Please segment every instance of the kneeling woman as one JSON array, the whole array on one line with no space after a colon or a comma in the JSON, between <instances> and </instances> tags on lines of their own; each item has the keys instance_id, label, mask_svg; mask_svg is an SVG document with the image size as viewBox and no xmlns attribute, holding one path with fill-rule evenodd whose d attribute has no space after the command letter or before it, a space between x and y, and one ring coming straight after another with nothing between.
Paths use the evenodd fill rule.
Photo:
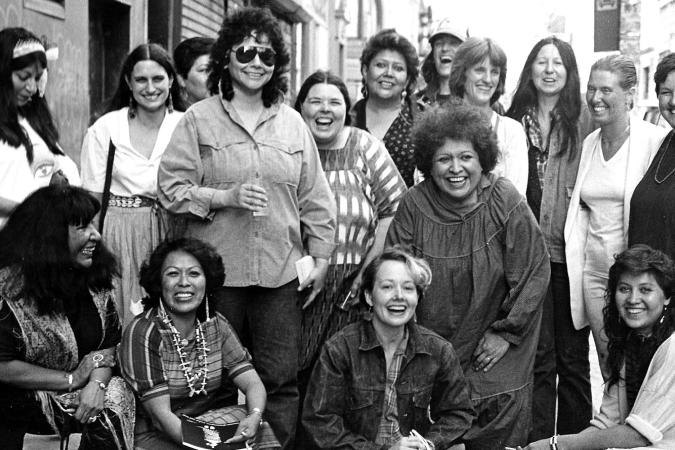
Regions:
<instances>
[{"instance_id":1,"label":"kneeling woman","mask_svg":"<svg viewBox=\"0 0 675 450\"><path fill-rule=\"evenodd\" d=\"M125 330L120 349L121 368L124 376L141 401L136 424L135 445L137 449L159 449L166 450L183 448L180 415L185 414L212 423L239 423L235 436L229 441L236 442L254 439L257 448L276 448L278 444L268 424L261 421L266 402L266 391L244 348L228 322L220 313L214 313L209 307L208 297L223 284L225 275L222 259L212 247L199 240L185 238L161 243L141 268L140 283L149 295L143 301L145 312L135 317ZM223 377L230 377L234 383L246 396L247 407L225 407L221 384Z\"/></svg>"},{"instance_id":2,"label":"kneeling woman","mask_svg":"<svg viewBox=\"0 0 675 450\"><path fill-rule=\"evenodd\" d=\"M3 449L22 449L25 434L59 433L65 441L70 432L82 432L80 449L133 448L134 396L120 377L112 377L112 368L115 364L115 347L120 341L121 330L112 292L115 270L115 259L100 241L100 235L92 221L100 207L99 202L82 189L69 186L48 186L33 193L16 208L0 233L0 368L0 435Z\"/></svg>"},{"instance_id":3,"label":"kneeling woman","mask_svg":"<svg viewBox=\"0 0 675 450\"><path fill-rule=\"evenodd\" d=\"M610 270L606 295L607 303L604 309L604 327L609 340L608 362L610 377L606 384L600 412L591 422L591 426L579 434L558 436L530 444L526 450L547 450L554 447L554 440L558 449L652 448L659 449L675 449L675 338L671 337L675 329L675 312L672 307L671 299L675 289L675 267L670 258L663 253L645 245L636 245L618 255Z\"/></svg>"},{"instance_id":4,"label":"kneeling woman","mask_svg":"<svg viewBox=\"0 0 675 450\"><path fill-rule=\"evenodd\" d=\"M475 415L459 361L451 344L436 334L414 323L415 307L431 280L431 271L426 262L397 249L387 250L369 264L363 275L362 298L371 308L373 317L347 326L327 342L314 369L303 408L303 424L318 448L363 448L424 449L430 442L437 448L446 448L468 430Z\"/></svg>"}]
</instances>

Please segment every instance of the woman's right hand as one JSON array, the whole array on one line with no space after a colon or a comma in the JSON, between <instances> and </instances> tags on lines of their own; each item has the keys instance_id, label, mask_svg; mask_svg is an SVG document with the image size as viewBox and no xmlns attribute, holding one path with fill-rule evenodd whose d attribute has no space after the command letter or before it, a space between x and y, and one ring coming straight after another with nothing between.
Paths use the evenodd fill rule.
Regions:
<instances>
[{"instance_id":1,"label":"woman's right hand","mask_svg":"<svg viewBox=\"0 0 675 450\"><path fill-rule=\"evenodd\" d=\"M235 207L246 209L256 212L260 211L267 207L268 199L265 189L263 187L253 184L244 183L235 188L234 197Z\"/></svg>"},{"instance_id":2,"label":"woman's right hand","mask_svg":"<svg viewBox=\"0 0 675 450\"><path fill-rule=\"evenodd\" d=\"M116 363L114 353L110 353L101 351L94 351L84 356L73 373L73 388L79 388L85 385L89 380L91 372L96 368L106 367L110 368L114 367Z\"/></svg>"}]
</instances>

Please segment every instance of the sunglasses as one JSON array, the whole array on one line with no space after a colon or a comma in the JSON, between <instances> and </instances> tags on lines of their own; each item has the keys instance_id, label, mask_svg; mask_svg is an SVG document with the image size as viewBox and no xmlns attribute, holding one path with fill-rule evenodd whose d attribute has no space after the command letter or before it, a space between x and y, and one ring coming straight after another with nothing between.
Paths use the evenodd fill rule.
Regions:
<instances>
[{"instance_id":1,"label":"sunglasses","mask_svg":"<svg viewBox=\"0 0 675 450\"><path fill-rule=\"evenodd\" d=\"M252 45L243 45L231 51L235 52L236 59L240 64L245 64L251 62L257 54L261 62L265 65L270 67L275 65L276 61L276 53L272 48Z\"/></svg>"}]
</instances>

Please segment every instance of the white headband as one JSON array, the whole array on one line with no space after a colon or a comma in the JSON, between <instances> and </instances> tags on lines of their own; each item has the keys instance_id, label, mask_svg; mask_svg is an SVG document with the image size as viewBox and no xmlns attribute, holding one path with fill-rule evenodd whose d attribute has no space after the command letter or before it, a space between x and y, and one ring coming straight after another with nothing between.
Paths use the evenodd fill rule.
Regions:
<instances>
[{"instance_id":1,"label":"white headband","mask_svg":"<svg viewBox=\"0 0 675 450\"><path fill-rule=\"evenodd\" d=\"M26 55L32 53L37 52L41 52L46 54L44 46L40 42L33 40L26 41L18 41L13 50L13 54L12 58L15 59Z\"/></svg>"}]
</instances>

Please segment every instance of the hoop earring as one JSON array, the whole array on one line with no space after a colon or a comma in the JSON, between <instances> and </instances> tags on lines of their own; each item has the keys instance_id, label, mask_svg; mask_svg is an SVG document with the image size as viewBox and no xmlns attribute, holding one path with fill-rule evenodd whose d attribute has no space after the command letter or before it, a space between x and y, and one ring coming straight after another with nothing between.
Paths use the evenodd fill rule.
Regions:
<instances>
[{"instance_id":1,"label":"hoop earring","mask_svg":"<svg viewBox=\"0 0 675 450\"><path fill-rule=\"evenodd\" d=\"M169 113L173 113L174 109L173 107L172 94L170 90L169 93L167 100L167 105L168 111Z\"/></svg>"},{"instance_id":2,"label":"hoop earring","mask_svg":"<svg viewBox=\"0 0 675 450\"><path fill-rule=\"evenodd\" d=\"M128 115L130 119L132 119L136 117L136 105L132 95L129 100Z\"/></svg>"}]
</instances>

